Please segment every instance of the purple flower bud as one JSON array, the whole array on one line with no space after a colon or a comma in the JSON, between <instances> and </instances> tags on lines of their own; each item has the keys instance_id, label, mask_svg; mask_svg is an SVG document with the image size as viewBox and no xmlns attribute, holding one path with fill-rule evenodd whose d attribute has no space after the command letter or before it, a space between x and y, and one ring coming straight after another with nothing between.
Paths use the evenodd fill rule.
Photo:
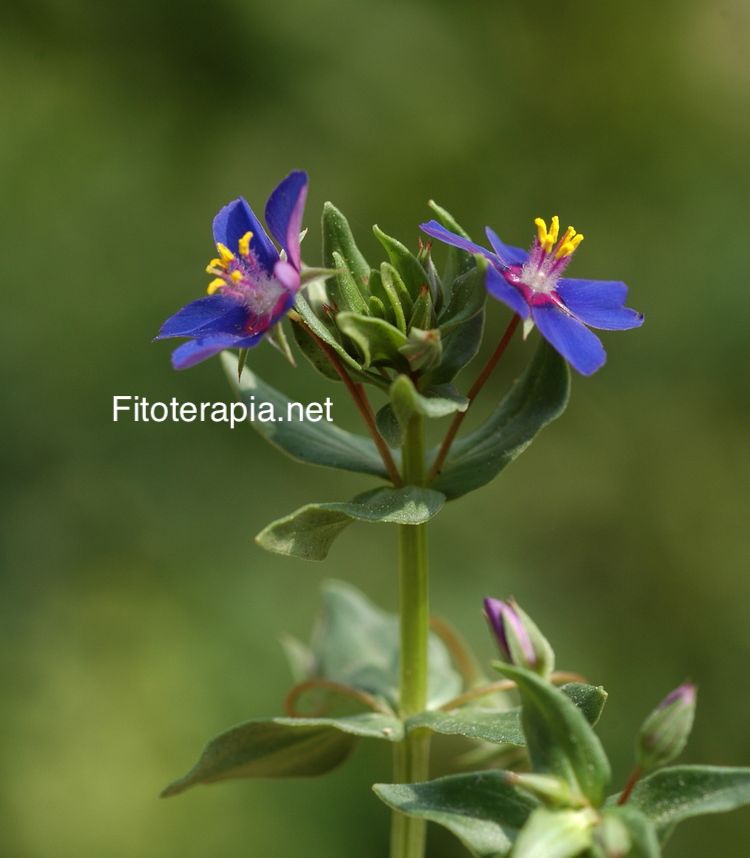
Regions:
<instances>
[{"instance_id":1,"label":"purple flower bud","mask_svg":"<svg viewBox=\"0 0 750 858\"><path fill-rule=\"evenodd\" d=\"M692 729L696 705L697 689L692 683L684 683L668 694L645 720L640 731L637 748L638 764L644 772L666 765L676 758L684 749Z\"/></svg>"},{"instance_id":2,"label":"purple flower bud","mask_svg":"<svg viewBox=\"0 0 750 858\"><path fill-rule=\"evenodd\" d=\"M499 648L502 659L511 664L529 669L546 676L552 671L554 655L550 646L535 624L513 599L505 601L487 597L484 601L485 615Z\"/></svg>"}]
</instances>

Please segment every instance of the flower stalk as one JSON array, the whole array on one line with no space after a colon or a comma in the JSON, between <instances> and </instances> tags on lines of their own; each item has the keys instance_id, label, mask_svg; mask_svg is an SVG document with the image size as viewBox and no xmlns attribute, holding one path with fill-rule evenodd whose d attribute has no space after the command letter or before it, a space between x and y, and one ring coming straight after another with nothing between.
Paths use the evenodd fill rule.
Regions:
<instances>
[{"instance_id":1,"label":"flower stalk","mask_svg":"<svg viewBox=\"0 0 750 858\"><path fill-rule=\"evenodd\" d=\"M488 379L506 350L521 319L519 315L514 314L503 335L497 347L481 371L468 393L469 405L465 411L456 413L451 423L432 466L428 478L428 483L434 480L440 473L457 434L472 404Z\"/></svg>"},{"instance_id":2,"label":"flower stalk","mask_svg":"<svg viewBox=\"0 0 750 858\"><path fill-rule=\"evenodd\" d=\"M429 608L427 534L426 525L399 525L400 562L400 715L404 719L424 711L427 705L428 679L428 644L430 624ZM403 741L394 747L394 780L400 783L412 783L426 780L429 775L429 731L418 730L407 733ZM391 832L391 858L421 858L425 852L426 822L394 811ZM405 485L420 485L424 483L425 459L423 418L416 413L409 422L402 449L403 464L402 475Z\"/></svg>"}]
</instances>

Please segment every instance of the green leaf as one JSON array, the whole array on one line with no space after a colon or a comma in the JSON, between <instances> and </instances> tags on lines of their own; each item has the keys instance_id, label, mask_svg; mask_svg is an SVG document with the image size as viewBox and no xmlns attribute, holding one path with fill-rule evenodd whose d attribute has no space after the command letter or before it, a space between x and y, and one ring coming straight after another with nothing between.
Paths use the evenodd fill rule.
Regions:
<instances>
[{"instance_id":1,"label":"green leaf","mask_svg":"<svg viewBox=\"0 0 750 858\"><path fill-rule=\"evenodd\" d=\"M497 858L508 854L518 833L539 803L509 784L501 772L483 772L451 776L416 784L376 784L373 791L389 806L407 815L436 823L448 829L460 840L472 854L481 858Z\"/></svg>"},{"instance_id":2,"label":"green leaf","mask_svg":"<svg viewBox=\"0 0 750 858\"><path fill-rule=\"evenodd\" d=\"M374 444L371 440L343 430L332 423L291 420L280 422L263 422L257 419L249 423L263 438L295 460L321 466L352 471L387 478L387 474ZM222 356L225 369L232 385L244 403L257 409L266 402L271 405L275 414L286 418L289 399L274 388L262 381L256 374L246 367L237 382L237 358L225 351Z\"/></svg>"},{"instance_id":3,"label":"green leaf","mask_svg":"<svg viewBox=\"0 0 750 858\"><path fill-rule=\"evenodd\" d=\"M404 431L395 414L392 405L388 401L376 414L376 425L379 432L390 448L400 448L403 443Z\"/></svg>"},{"instance_id":4,"label":"green leaf","mask_svg":"<svg viewBox=\"0 0 750 858\"><path fill-rule=\"evenodd\" d=\"M450 330L445 337L441 337L443 348L443 353L440 365L430 372L426 379L427 384L439 384L451 382L455 377L478 353L481 344L484 328L485 314L484 310L464 323Z\"/></svg>"},{"instance_id":5,"label":"green leaf","mask_svg":"<svg viewBox=\"0 0 750 858\"><path fill-rule=\"evenodd\" d=\"M485 278L488 262L483 256L477 255L475 267L464 274L455 281L450 297L438 321L441 332L444 336L457 327L464 324L483 311L486 301L486 295Z\"/></svg>"},{"instance_id":6,"label":"green leaf","mask_svg":"<svg viewBox=\"0 0 750 858\"><path fill-rule=\"evenodd\" d=\"M459 735L472 740L478 740L500 745L505 744L525 746L525 739L521 726L520 709L501 711L485 708L469 706L447 712L441 711L427 711L407 719L407 730L427 728L432 732L447 735Z\"/></svg>"},{"instance_id":7,"label":"green leaf","mask_svg":"<svg viewBox=\"0 0 750 858\"><path fill-rule=\"evenodd\" d=\"M393 309L397 327L405 334L407 329L406 320L413 312L413 301L399 272L389 263L383 262L380 267L380 277L379 281Z\"/></svg>"},{"instance_id":8,"label":"green leaf","mask_svg":"<svg viewBox=\"0 0 750 858\"><path fill-rule=\"evenodd\" d=\"M590 807L577 810L550 810L546 808L539 808L534 811L518 836L513 853L513 858L574 858L591 845L593 823L596 821L596 814Z\"/></svg>"},{"instance_id":9,"label":"green leaf","mask_svg":"<svg viewBox=\"0 0 750 858\"><path fill-rule=\"evenodd\" d=\"M370 314L390 321L386 307L382 299L375 295L371 295L368 300L368 309Z\"/></svg>"},{"instance_id":10,"label":"green leaf","mask_svg":"<svg viewBox=\"0 0 750 858\"><path fill-rule=\"evenodd\" d=\"M329 326L318 317L308 302L302 291L299 291L295 299L295 309L309 329L320 339L333 349L345 365L358 372L362 371L362 366L346 351L337 336L338 330L333 325Z\"/></svg>"},{"instance_id":11,"label":"green leaf","mask_svg":"<svg viewBox=\"0 0 750 858\"><path fill-rule=\"evenodd\" d=\"M620 855L624 858L660 858L661 852L656 830L650 820L636 808L630 805L607 808L602 812L600 824L594 832L594 842L601 847L602 856Z\"/></svg>"},{"instance_id":12,"label":"green leaf","mask_svg":"<svg viewBox=\"0 0 750 858\"><path fill-rule=\"evenodd\" d=\"M353 749L356 742L355 736L326 724L313 726L308 723L294 726L271 719L250 721L230 729L209 742L195 766L184 776L170 784L162 793L162 797L174 796L199 783L207 784L227 779L242 778L260 778L305 777L326 774L346 759Z\"/></svg>"},{"instance_id":13,"label":"green leaf","mask_svg":"<svg viewBox=\"0 0 750 858\"><path fill-rule=\"evenodd\" d=\"M594 686L582 683L567 683L559 688L581 711L590 725L594 726L598 723L607 700L608 694L602 686Z\"/></svg>"},{"instance_id":14,"label":"green leaf","mask_svg":"<svg viewBox=\"0 0 750 858\"><path fill-rule=\"evenodd\" d=\"M366 315L369 314L368 303L349 269L342 255L337 251L333 251L333 261L336 271L336 275L327 281L328 291L333 303L339 311L349 311Z\"/></svg>"},{"instance_id":15,"label":"green leaf","mask_svg":"<svg viewBox=\"0 0 750 858\"><path fill-rule=\"evenodd\" d=\"M176 795L199 783L207 784L228 779L305 777L326 774L346 759L354 747L358 737L379 739L393 742L400 741L403 735L403 727L398 718L379 713L367 712L340 718L291 718L283 717L245 722L221 734L209 742L195 766L186 775L170 784L162 793L163 798Z\"/></svg>"},{"instance_id":16,"label":"green leaf","mask_svg":"<svg viewBox=\"0 0 750 858\"><path fill-rule=\"evenodd\" d=\"M629 799L629 804L643 812L654 824L662 841L666 840L676 824L693 817L731 811L750 803L750 768L741 768L689 765L662 769L638 782ZM616 801L619 795L610 797L611 802Z\"/></svg>"},{"instance_id":17,"label":"green leaf","mask_svg":"<svg viewBox=\"0 0 750 858\"><path fill-rule=\"evenodd\" d=\"M330 361L310 334L306 325L300 324L292 324L292 334L296 343L303 355L313 367L319 373L329 380L340 382L342 380L338 372L335 370Z\"/></svg>"},{"instance_id":18,"label":"green leaf","mask_svg":"<svg viewBox=\"0 0 750 858\"><path fill-rule=\"evenodd\" d=\"M449 286L458 277L474 267L475 261L473 255L457 247L447 245L447 263L442 276L443 283ZM461 227L451 214L430 199L428 205L435 215L439 223L451 231L470 240L468 233Z\"/></svg>"},{"instance_id":19,"label":"green leaf","mask_svg":"<svg viewBox=\"0 0 750 858\"><path fill-rule=\"evenodd\" d=\"M384 362L402 364L407 364L405 359L398 350L407 342L406 336L394 326L382 319L348 312L342 312L337 315L336 320L339 329L355 343L363 355L362 367L366 368L375 363Z\"/></svg>"},{"instance_id":20,"label":"green leaf","mask_svg":"<svg viewBox=\"0 0 750 858\"><path fill-rule=\"evenodd\" d=\"M335 267L334 252L338 253L342 257L347 268L351 273L358 286L366 285L370 272L370 267L357 246L347 220L341 212L330 202L326 202L323 207L322 222L323 248L323 258L326 265Z\"/></svg>"},{"instance_id":21,"label":"green leaf","mask_svg":"<svg viewBox=\"0 0 750 858\"><path fill-rule=\"evenodd\" d=\"M536 773L550 773L562 777L597 807L603 800L605 787L611 776L609 762L598 738L583 714L566 694L537 675L525 669L505 664L498 664L499 670L517 683L522 703L522 724L533 768Z\"/></svg>"},{"instance_id":22,"label":"green leaf","mask_svg":"<svg viewBox=\"0 0 750 858\"><path fill-rule=\"evenodd\" d=\"M342 582L328 581L323 588L324 610L311 643L317 666L316 676L352 686L389 702L394 708L398 707L399 679L400 626L398 616L381 610L355 588ZM444 644L436 635L430 633L428 654L429 668L428 698L430 706L438 706L460 693L461 679L452 666L450 656Z\"/></svg>"},{"instance_id":23,"label":"green leaf","mask_svg":"<svg viewBox=\"0 0 750 858\"><path fill-rule=\"evenodd\" d=\"M376 224L373 228L373 232L385 249L392 265L397 270L413 300L417 300L423 286L428 286L428 277L423 267L416 257L400 242L384 233Z\"/></svg>"},{"instance_id":24,"label":"green leaf","mask_svg":"<svg viewBox=\"0 0 750 858\"><path fill-rule=\"evenodd\" d=\"M437 514L446 500L443 495L433 490L411 486L374 489L359 495L349 502L309 504L289 515L271 523L258 534L256 541L261 547L273 552L309 560L324 560L333 542L343 530L355 521L375 523L393 523L411 525L424 523Z\"/></svg>"},{"instance_id":25,"label":"green leaf","mask_svg":"<svg viewBox=\"0 0 750 858\"><path fill-rule=\"evenodd\" d=\"M434 310L432 297L428 288L424 285L414 304L413 310L408 325L408 329L415 328L426 330L431 329L435 326L436 320Z\"/></svg>"},{"instance_id":26,"label":"green leaf","mask_svg":"<svg viewBox=\"0 0 750 858\"><path fill-rule=\"evenodd\" d=\"M431 391L436 395L430 396L420 394L409 377L405 375L399 375L391 384L389 393L393 410L402 428L406 427L415 413L431 418L440 418L454 413L458 411L465 411L469 403L467 399L459 394L455 389L445 388Z\"/></svg>"},{"instance_id":27,"label":"green leaf","mask_svg":"<svg viewBox=\"0 0 750 858\"><path fill-rule=\"evenodd\" d=\"M567 362L542 339L529 367L491 415L480 427L454 444L441 473L433 486L451 498L459 497L486 484L527 448L539 431L563 413L569 399L570 375Z\"/></svg>"},{"instance_id":28,"label":"green leaf","mask_svg":"<svg viewBox=\"0 0 750 858\"><path fill-rule=\"evenodd\" d=\"M412 717L407 722L407 729L411 730L421 727L429 728L432 732L448 735L460 735L466 738L501 745L508 744L521 747L526 744L521 722L521 707L505 710L500 710L474 705L459 708L447 711L428 711ZM561 687L560 691L572 701L580 710L589 723L595 723L602 711L607 695L602 688L575 683L570 683Z\"/></svg>"}]
</instances>

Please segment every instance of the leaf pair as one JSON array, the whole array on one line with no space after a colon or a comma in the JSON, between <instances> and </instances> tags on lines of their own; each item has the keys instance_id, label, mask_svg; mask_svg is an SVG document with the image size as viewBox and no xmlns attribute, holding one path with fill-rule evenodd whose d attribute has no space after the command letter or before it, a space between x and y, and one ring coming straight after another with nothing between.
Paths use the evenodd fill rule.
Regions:
<instances>
[{"instance_id":1,"label":"leaf pair","mask_svg":"<svg viewBox=\"0 0 750 858\"><path fill-rule=\"evenodd\" d=\"M323 589L323 612L308 645L287 637L285 646L297 680L314 686L316 679L366 695L378 703L382 710L334 716L255 719L234 727L209 742L195 766L187 774L170 785L162 794L171 797L199 783L207 784L232 778L303 777L326 774L345 760L361 738L393 742L400 741L407 731L427 729L436 734L461 736L473 741L520 746L524 745L520 709L505 711L474 705L448 711L438 709L461 693L462 683L441 640L432 634L429 643L429 710L403 721L394 714L398 708L400 629L397 616L381 610L350 585L329 581ZM606 696L601 689L571 683L560 691L594 722L599 718Z\"/></svg>"},{"instance_id":2,"label":"leaf pair","mask_svg":"<svg viewBox=\"0 0 750 858\"><path fill-rule=\"evenodd\" d=\"M532 813L541 811L537 801L510 783L505 772L494 771L450 776L420 784L398 785L377 785L374 790L384 802L398 811L442 825L458 837L472 854L481 858L497 858L508 855ZM617 797L612 795L597 824L601 828L610 828L618 823L624 828L627 840L624 851L616 853L628 858L658 858L661 848L677 824L693 817L730 811L750 804L750 768L699 766L676 766L662 770L642 780L632 794L629 804L619 808L613 805ZM543 818L552 839L544 852L534 853L542 858L560 858L582 854L587 847L579 835L581 825L572 824L569 817L550 823L548 810ZM607 855L595 838L586 854L594 858L603 858ZM530 857L521 841L513 853L513 858Z\"/></svg>"}]
</instances>

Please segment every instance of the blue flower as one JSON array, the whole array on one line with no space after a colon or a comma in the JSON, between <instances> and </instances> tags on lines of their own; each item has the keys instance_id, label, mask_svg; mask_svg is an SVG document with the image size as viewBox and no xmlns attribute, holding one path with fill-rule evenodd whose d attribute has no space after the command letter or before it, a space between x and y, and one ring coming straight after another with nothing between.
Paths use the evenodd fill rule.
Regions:
<instances>
[{"instance_id":1,"label":"blue flower","mask_svg":"<svg viewBox=\"0 0 750 858\"><path fill-rule=\"evenodd\" d=\"M238 198L221 209L213 220L213 234L218 253L205 270L214 277L208 287L208 295L186 305L163 324L156 339L183 337L190 339L173 351L172 362L175 369L186 369L228 348L249 348L258 344L268 330L282 318L291 307L301 283L300 232L309 179L305 172L295 171L285 178L271 194L266 205L265 218L269 231L281 248L280 253L244 198Z\"/></svg>"},{"instance_id":2,"label":"blue flower","mask_svg":"<svg viewBox=\"0 0 750 858\"><path fill-rule=\"evenodd\" d=\"M623 282L573 279L562 276L583 236L570 227L559 238L559 219L554 216L548 229L544 220L536 218L537 235L529 252L504 244L491 228L485 228L492 252L448 230L433 219L420 228L429 235L443 242L483 256L489 261L485 286L490 294L507 305L524 320L526 333L535 324L546 340L582 375L591 375L605 363L606 354L600 340L587 326L604 330L623 330L639 327L643 322L643 315L625 306L627 287Z\"/></svg>"}]
</instances>

